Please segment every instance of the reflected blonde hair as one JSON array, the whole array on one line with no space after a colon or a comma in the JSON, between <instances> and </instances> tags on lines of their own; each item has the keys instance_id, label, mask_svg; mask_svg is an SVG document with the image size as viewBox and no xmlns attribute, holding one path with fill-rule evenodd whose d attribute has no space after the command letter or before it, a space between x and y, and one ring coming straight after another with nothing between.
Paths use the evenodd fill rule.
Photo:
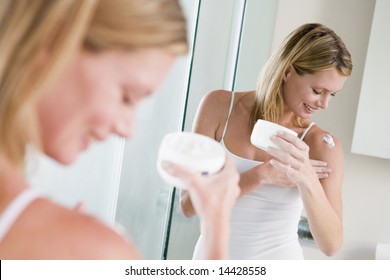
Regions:
<instances>
[{"instance_id":1,"label":"reflected blonde hair","mask_svg":"<svg viewBox=\"0 0 390 280\"><path fill-rule=\"evenodd\" d=\"M178 0L39 0L30 1L24 0L2 0L0 7L0 155L4 155L18 165L23 166L27 143L31 143L39 147L40 138L35 109L35 103L39 97L61 72L74 53L82 47L91 51L102 51L114 48L128 50L146 47L153 47L162 48L175 55L185 54L188 47L186 35L186 22ZM42 63L42 57L45 57L45 63Z\"/></svg>"},{"instance_id":2,"label":"reflected blonde hair","mask_svg":"<svg viewBox=\"0 0 390 280\"><path fill-rule=\"evenodd\" d=\"M323 25L316 23L309 23L299 27L289 34L279 47L272 55L260 73L256 90L256 94L255 101L252 106L250 118L250 126L254 125L257 119L262 119L278 123L283 113L284 107L282 90L283 80L283 76L288 67L292 66L299 75L309 74L313 74L320 71L336 68L341 75L346 76L350 76L353 68L351 56L344 43L338 35L332 30ZM297 124L301 125L301 121L298 117Z\"/></svg>"}]
</instances>

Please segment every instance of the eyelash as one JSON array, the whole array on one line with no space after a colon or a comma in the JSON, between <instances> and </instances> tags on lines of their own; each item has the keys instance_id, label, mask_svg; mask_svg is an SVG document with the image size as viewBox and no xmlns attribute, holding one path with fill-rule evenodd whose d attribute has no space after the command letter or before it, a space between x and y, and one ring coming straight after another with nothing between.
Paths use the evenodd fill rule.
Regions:
<instances>
[{"instance_id":1,"label":"eyelash","mask_svg":"<svg viewBox=\"0 0 390 280\"><path fill-rule=\"evenodd\" d=\"M314 89L313 88L313 92L318 95L322 94L323 93L318 91Z\"/></svg>"},{"instance_id":2,"label":"eyelash","mask_svg":"<svg viewBox=\"0 0 390 280\"><path fill-rule=\"evenodd\" d=\"M318 95L322 94L322 92L318 92L317 90L313 89L313 92ZM332 93L331 96L334 97L336 96L336 93Z\"/></svg>"}]
</instances>

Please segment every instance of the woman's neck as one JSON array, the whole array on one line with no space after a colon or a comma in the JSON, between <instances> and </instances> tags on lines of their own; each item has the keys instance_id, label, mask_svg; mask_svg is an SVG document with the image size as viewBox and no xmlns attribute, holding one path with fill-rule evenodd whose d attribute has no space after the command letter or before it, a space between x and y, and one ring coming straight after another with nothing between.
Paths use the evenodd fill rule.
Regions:
<instances>
[{"instance_id":1,"label":"woman's neck","mask_svg":"<svg viewBox=\"0 0 390 280\"><path fill-rule=\"evenodd\" d=\"M27 183L22 169L14 164L6 157L0 154L0 212L8 204L10 200L27 187Z\"/></svg>"}]
</instances>

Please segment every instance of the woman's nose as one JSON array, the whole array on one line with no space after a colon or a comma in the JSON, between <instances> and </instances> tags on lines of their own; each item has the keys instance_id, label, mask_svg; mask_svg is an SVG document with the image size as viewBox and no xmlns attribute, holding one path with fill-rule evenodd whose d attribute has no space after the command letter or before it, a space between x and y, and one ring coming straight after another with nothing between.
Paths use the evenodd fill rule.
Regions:
<instances>
[{"instance_id":1,"label":"woman's nose","mask_svg":"<svg viewBox=\"0 0 390 280\"><path fill-rule=\"evenodd\" d=\"M133 136L135 123L136 113L135 111L134 111L120 117L116 122L114 128L114 133L118 135L119 136L126 138L130 138Z\"/></svg>"},{"instance_id":2,"label":"woman's nose","mask_svg":"<svg viewBox=\"0 0 390 280\"><path fill-rule=\"evenodd\" d=\"M327 109L328 107L330 96L331 95L322 95L318 101L317 102L317 106L321 108L322 109Z\"/></svg>"}]
</instances>

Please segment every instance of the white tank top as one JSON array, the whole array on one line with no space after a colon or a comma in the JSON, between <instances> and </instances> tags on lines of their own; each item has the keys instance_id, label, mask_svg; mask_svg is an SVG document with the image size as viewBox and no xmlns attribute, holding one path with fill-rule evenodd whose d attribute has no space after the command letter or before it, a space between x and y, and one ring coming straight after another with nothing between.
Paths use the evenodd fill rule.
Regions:
<instances>
[{"instance_id":1,"label":"white tank top","mask_svg":"<svg viewBox=\"0 0 390 280\"><path fill-rule=\"evenodd\" d=\"M34 188L29 187L17 195L5 209L0 215L0 242L1 242L15 222L23 212L34 200L40 196L38 192Z\"/></svg>"},{"instance_id":2,"label":"white tank top","mask_svg":"<svg viewBox=\"0 0 390 280\"><path fill-rule=\"evenodd\" d=\"M242 260L251 259L255 260L264 259L278 259L282 260L293 259L303 259L302 249L298 241L298 237L297 233L299 221L303 207L300 195L297 187L288 187L272 185L262 185L251 192L240 197L232 211L231 224L230 246L229 249L230 253L229 258ZM224 144L223 138L226 132L229 119L233 107L234 99L234 93L232 93L232 98L228 116L221 139L221 143L232 156L235 160L238 171L242 173L264 162L261 162L240 157L227 150ZM202 259L203 236L200 236L194 252L193 259ZM314 123L311 123L300 138L303 139Z\"/></svg>"}]
</instances>

